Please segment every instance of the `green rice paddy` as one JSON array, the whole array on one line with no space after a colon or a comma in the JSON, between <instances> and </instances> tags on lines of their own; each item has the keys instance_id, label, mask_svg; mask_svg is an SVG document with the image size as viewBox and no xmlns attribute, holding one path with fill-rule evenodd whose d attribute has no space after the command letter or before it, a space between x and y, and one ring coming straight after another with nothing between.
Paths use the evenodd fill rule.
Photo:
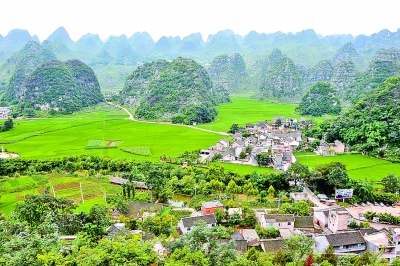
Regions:
<instances>
[{"instance_id":1,"label":"green rice paddy","mask_svg":"<svg viewBox=\"0 0 400 266\"><path fill-rule=\"evenodd\" d=\"M239 126L243 126L247 123L256 123L262 120L272 120L274 116L282 116L296 118L304 117L309 119L313 119L317 121L323 121L323 118L315 118L298 115L295 111L296 104L271 104L254 100L249 98L249 95L234 95L236 96L231 96L232 102L223 104L217 106L218 115L218 119L211 123L198 125L198 127L211 130L223 132L227 132L232 124L238 124Z\"/></svg>"}]
</instances>

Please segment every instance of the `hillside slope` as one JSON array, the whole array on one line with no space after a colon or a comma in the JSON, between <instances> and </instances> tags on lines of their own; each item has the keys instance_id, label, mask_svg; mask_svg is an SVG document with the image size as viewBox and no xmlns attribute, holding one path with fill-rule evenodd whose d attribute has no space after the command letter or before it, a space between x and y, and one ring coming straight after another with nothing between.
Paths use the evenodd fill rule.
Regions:
<instances>
[{"instance_id":1,"label":"hillside slope","mask_svg":"<svg viewBox=\"0 0 400 266\"><path fill-rule=\"evenodd\" d=\"M100 87L96 76L91 68L78 60L71 60L66 62L54 61L50 61L45 63L40 66L29 76L25 82L26 91L22 95L20 99L22 104L37 108L38 107L43 110L51 109L65 113L71 113L85 107L96 104L104 100L100 91Z\"/></svg>"}]
</instances>

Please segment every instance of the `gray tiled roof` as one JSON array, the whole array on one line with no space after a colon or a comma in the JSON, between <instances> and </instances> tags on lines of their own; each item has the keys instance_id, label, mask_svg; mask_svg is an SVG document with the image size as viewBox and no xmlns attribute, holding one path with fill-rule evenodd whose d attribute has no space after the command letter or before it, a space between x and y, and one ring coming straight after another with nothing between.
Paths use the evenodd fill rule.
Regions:
<instances>
[{"instance_id":1,"label":"gray tiled roof","mask_svg":"<svg viewBox=\"0 0 400 266\"><path fill-rule=\"evenodd\" d=\"M267 239L269 240L264 240L261 242L261 246L262 244L266 253L274 253L274 254L280 249L284 250L285 246L284 240L282 239Z\"/></svg>"},{"instance_id":2,"label":"gray tiled roof","mask_svg":"<svg viewBox=\"0 0 400 266\"><path fill-rule=\"evenodd\" d=\"M329 234L325 236L330 245L334 247L340 246L351 245L359 244L360 243L365 244L365 241L363 237L359 231L354 231L352 232L346 232L333 234Z\"/></svg>"},{"instance_id":3,"label":"gray tiled roof","mask_svg":"<svg viewBox=\"0 0 400 266\"><path fill-rule=\"evenodd\" d=\"M202 205L203 207L208 208L223 207L223 205L220 201L216 200L208 202L203 202Z\"/></svg>"},{"instance_id":4,"label":"gray tiled roof","mask_svg":"<svg viewBox=\"0 0 400 266\"><path fill-rule=\"evenodd\" d=\"M297 228L314 228L313 216L296 216L295 218L294 227Z\"/></svg>"},{"instance_id":5,"label":"gray tiled roof","mask_svg":"<svg viewBox=\"0 0 400 266\"><path fill-rule=\"evenodd\" d=\"M129 182L129 180L122 178L114 177L110 177L110 183L121 184L127 184L125 183Z\"/></svg>"},{"instance_id":6,"label":"gray tiled roof","mask_svg":"<svg viewBox=\"0 0 400 266\"><path fill-rule=\"evenodd\" d=\"M211 215L208 215L192 217L183 218L181 219L185 228L192 227L193 227L195 223L199 221L203 221L207 223L205 224L217 224L217 221L214 214L209 214Z\"/></svg>"},{"instance_id":7,"label":"gray tiled roof","mask_svg":"<svg viewBox=\"0 0 400 266\"><path fill-rule=\"evenodd\" d=\"M293 214L264 214L264 215L266 222L293 222L295 219Z\"/></svg>"},{"instance_id":8,"label":"gray tiled roof","mask_svg":"<svg viewBox=\"0 0 400 266\"><path fill-rule=\"evenodd\" d=\"M232 234L231 237L233 240L245 240L243 236L238 232L236 232Z\"/></svg>"}]
</instances>

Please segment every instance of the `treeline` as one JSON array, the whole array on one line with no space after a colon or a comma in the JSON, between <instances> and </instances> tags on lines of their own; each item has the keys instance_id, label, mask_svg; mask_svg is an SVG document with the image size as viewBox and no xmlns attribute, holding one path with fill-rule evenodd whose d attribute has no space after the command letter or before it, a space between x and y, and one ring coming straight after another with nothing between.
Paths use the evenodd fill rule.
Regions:
<instances>
[{"instance_id":1,"label":"treeline","mask_svg":"<svg viewBox=\"0 0 400 266\"><path fill-rule=\"evenodd\" d=\"M390 161L395 162L400 162L400 76L389 78L375 89L363 97L349 108L350 109L335 119L325 121L320 124L308 129L304 133L306 136L320 138L324 137L328 142L332 142L337 139L340 140L350 146L352 151L362 152L377 157L385 158Z\"/></svg>"}]
</instances>

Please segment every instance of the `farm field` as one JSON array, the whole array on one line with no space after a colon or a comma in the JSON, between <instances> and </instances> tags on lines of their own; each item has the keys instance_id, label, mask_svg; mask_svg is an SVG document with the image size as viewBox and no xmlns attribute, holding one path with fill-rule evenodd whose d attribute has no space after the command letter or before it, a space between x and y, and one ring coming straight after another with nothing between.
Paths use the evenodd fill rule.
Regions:
<instances>
[{"instance_id":1,"label":"farm field","mask_svg":"<svg viewBox=\"0 0 400 266\"><path fill-rule=\"evenodd\" d=\"M381 181L383 177L387 176L389 174L396 174L400 173L400 164L392 163L381 159L373 158L359 154L340 155L340 156L327 157L310 155L310 156L304 155L300 155L303 153L296 153L298 162L308 166L313 170L317 165L326 164L333 162L340 162L346 165L349 177L361 180L365 180L370 181L377 182Z\"/></svg>"},{"instance_id":2,"label":"farm field","mask_svg":"<svg viewBox=\"0 0 400 266\"><path fill-rule=\"evenodd\" d=\"M50 188L49 194L53 195L53 187L56 197L69 199L74 201L77 206L76 212L87 211L95 204L105 204L104 198L104 194L114 194L118 192L119 187L115 186L109 184L109 177L98 178L96 177L76 177L50 174L48 175L41 175L29 177L20 177L11 179L0 183L0 190L3 194L0 200L0 211L1 211L8 215L14 210L16 204L23 201L24 197L29 194L38 195L44 193L46 187ZM81 184L84 199L84 203L81 202L82 197L80 187Z\"/></svg>"},{"instance_id":3,"label":"farm field","mask_svg":"<svg viewBox=\"0 0 400 266\"><path fill-rule=\"evenodd\" d=\"M207 124L197 125L201 128L222 132L226 132L232 124L239 124L239 126L243 126L247 123L256 123L260 120L272 120L274 116L281 116L297 118L304 117L318 121L323 121L325 118L314 118L300 115L295 113L296 104L271 104L255 100L249 98L251 95L235 95L231 96L232 102L230 103L225 103L217 106L218 116L218 120Z\"/></svg>"}]
</instances>

